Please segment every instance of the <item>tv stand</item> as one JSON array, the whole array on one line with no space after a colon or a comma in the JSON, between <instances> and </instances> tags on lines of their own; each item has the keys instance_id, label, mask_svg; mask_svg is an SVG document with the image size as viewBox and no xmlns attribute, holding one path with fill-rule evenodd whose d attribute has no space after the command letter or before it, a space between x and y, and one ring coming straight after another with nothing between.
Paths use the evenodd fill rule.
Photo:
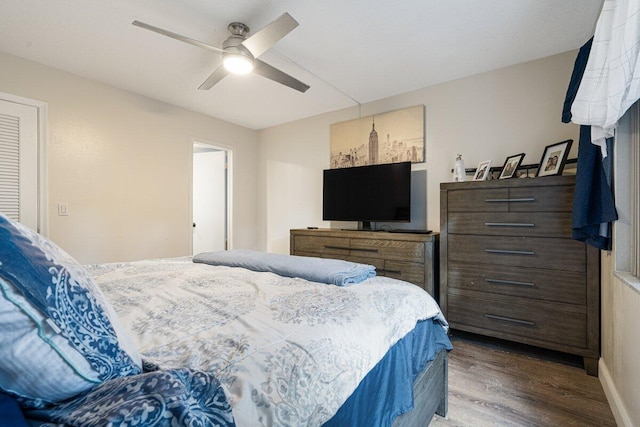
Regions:
<instances>
[{"instance_id":1,"label":"tv stand","mask_svg":"<svg viewBox=\"0 0 640 427\"><path fill-rule=\"evenodd\" d=\"M431 230L413 229L390 229L392 230L388 230L388 232L393 233L400 233L419 234L431 234L432 232Z\"/></svg>"},{"instance_id":2,"label":"tv stand","mask_svg":"<svg viewBox=\"0 0 640 427\"><path fill-rule=\"evenodd\" d=\"M371 221L358 221L358 230L361 231L374 231L371 225Z\"/></svg>"},{"instance_id":3,"label":"tv stand","mask_svg":"<svg viewBox=\"0 0 640 427\"><path fill-rule=\"evenodd\" d=\"M391 277L412 283L423 288L438 301L439 297L438 282L438 261L439 233L419 234L398 232L390 233L361 230L315 229L291 229L290 234L290 254L292 255L339 259L372 265L376 267L377 275Z\"/></svg>"}]
</instances>

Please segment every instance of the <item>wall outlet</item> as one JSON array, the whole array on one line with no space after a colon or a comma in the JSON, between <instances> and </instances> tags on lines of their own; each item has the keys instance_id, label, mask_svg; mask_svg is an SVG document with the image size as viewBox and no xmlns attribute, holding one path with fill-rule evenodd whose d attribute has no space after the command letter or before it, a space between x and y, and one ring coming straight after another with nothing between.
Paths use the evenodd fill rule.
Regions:
<instances>
[{"instance_id":1,"label":"wall outlet","mask_svg":"<svg viewBox=\"0 0 640 427\"><path fill-rule=\"evenodd\" d=\"M58 203L58 216L68 216L68 204L66 203Z\"/></svg>"}]
</instances>

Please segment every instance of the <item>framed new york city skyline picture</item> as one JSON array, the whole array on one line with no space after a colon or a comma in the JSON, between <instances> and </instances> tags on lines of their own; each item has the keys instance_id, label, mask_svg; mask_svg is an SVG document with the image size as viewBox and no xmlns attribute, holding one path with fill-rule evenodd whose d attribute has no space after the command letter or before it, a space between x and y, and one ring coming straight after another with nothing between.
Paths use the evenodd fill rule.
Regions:
<instances>
[{"instance_id":1,"label":"framed new york city skyline picture","mask_svg":"<svg viewBox=\"0 0 640 427\"><path fill-rule=\"evenodd\" d=\"M421 163L425 161L425 109L424 104L403 109L332 124L330 128L330 168L339 168L409 161L413 163Z\"/></svg>"}]
</instances>

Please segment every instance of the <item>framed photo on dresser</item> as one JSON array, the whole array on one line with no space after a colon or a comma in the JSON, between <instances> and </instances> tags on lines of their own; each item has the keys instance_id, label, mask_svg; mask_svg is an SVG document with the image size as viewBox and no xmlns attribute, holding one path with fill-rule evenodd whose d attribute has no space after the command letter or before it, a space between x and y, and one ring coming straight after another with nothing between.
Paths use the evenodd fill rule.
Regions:
<instances>
[{"instance_id":1,"label":"framed photo on dresser","mask_svg":"<svg viewBox=\"0 0 640 427\"><path fill-rule=\"evenodd\" d=\"M476 181L482 181L486 180L490 172L491 160L487 160L479 163L475 172L473 180Z\"/></svg>"},{"instance_id":2,"label":"framed photo on dresser","mask_svg":"<svg viewBox=\"0 0 640 427\"><path fill-rule=\"evenodd\" d=\"M572 144L572 140L568 140L549 145L544 150L538 169L536 176L550 176L562 174L567 157Z\"/></svg>"},{"instance_id":3,"label":"framed photo on dresser","mask_svg":"<svg viewBox=\"0 0 640 427\"><path fill-rule=\"evenodd\" d=\"M519 154L513 155L506 158L504 165L500 174L499 179L507 179L516 176L516 171L519 166L524 158L526 153L521 153Z\"/></svg>"}]
</instances>

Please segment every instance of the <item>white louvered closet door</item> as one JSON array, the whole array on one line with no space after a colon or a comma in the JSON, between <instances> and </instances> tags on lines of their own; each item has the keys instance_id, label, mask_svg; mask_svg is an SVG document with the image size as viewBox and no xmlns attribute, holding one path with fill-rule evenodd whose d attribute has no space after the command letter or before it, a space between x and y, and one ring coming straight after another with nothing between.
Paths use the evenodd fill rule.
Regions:
<instances>
[{"instance_id":1,"label":"white louvered closet door","mask_svg":"<svg viewBox=\"0 0 640 427\"><path fill-rule=\"evenodd\" d=\"M0 99L0 211L9 217L16 220L37 231L38 221L38 135L37 108Z\"/></svg>"}]
</instances>

